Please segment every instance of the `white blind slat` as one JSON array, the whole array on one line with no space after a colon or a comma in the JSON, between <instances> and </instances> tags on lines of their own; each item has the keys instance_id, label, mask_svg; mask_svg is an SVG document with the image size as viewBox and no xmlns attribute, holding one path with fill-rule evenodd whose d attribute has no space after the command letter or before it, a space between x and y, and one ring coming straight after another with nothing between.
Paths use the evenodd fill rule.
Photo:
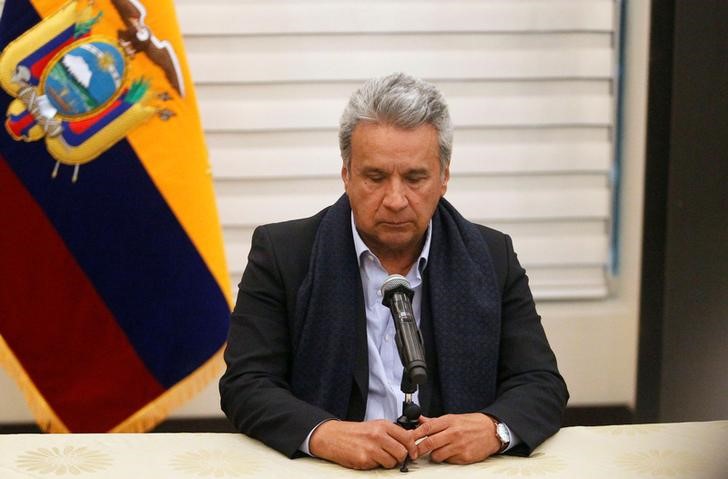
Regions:
<instances>
[{"instance_id":1,"label":"white blind slat","mask_svg":"<svg viewBox=\"0 0 728 479\"><path fill-rule=\"evenodd\" d=\"M598 96L573 97L562 95L554 96L476 98L451 98L448 102L454 123L460 128L485 127L505 127L516 126L527 127L569 125L611 125L613 109L610 97ZM304 99L288 101L279 101L274 99L254 101L237 101L233 98L227 101L209 100L202 98L199 103L205 128L214 131L248 131L318 129L335 129L345 101L341 99Z\"/></svg>"},{"instance_id":2,"label":"white blind slat","mask_svg":"<svg viewBox=\"0 0 728 479\"><path fill-rule=\"evenodd\" d=\"M502 32L563 31L612 31L614 9L609 1L585 1L521 2L514 6L512 1L448 1L446 9L438 2L429 1L407 2L325 2L321 1L303 2L248 2L243 4L210 2L201 3L178 2L178 16L183 29L187 35L248 35L330 33L433 32L497 31Z\"/></svg>"},{"instance_id":3,"label":"white blind slat","mask_svg":"<svg viewBox=\"0 0 728 479\"><path fill-rule=\"evenodd\" d=\"M526 190L520 191L510 190L493 192L485 191L458 191L448 192L447 196L453 204L457 205L464 216L480 220L497 221L517 219L523 221L536 219L543 220L571 218L606 218L609 213L609 191L605 188L596 188L579 189L573 188L558 190ZM310 216L321 210L325 206L333 203L342 192L334 190L328 193L317 192L309 194L287 193L284 201L272 195L260 195L250 194L233 197L223 196L218 198L218 207L221 220L225 225L248 226Z\"/></svg>"},{"instance_id":4,"label":"white blind slat","mask_svg":"<svg viewBox=\"0 0 728 479\"><path fill-rule=\"evenodd\" d=\"M458 175L485 174L561 172L607 172L610 166L610 145L607 141L588 143L506 144L457 145L453 154L451 172ZM270 147L228 148L211 146L210 155L214 176L219 179L292 178L319 177L337 177L339 173L336 162L340 156L337 145L307 147L281 146L274 145ZM331 160L324 163L323 159Z\"/></svg>"},{"instance_id":5,"label":"white blind slat","mask_svg":"<svg viewBox=\"0 0 728 479\"><path fill-rule=\"evenodd\" d=\"M304 51L292 43L287 51L269 51L257 53L234 53L219 50L189 53L189 60L194 78L201 83L291 82L344 80L359 81L376 76L382 76L395 71L405 71L413 75L424 78L469 80L484 79L599 78L610 77L612 52L610 48L570 49L551 50L471 51L446 50L440 51L419 51L415 49L408 51L354 51L330 53L314 51Z\"/></svg>"}]
</instances>

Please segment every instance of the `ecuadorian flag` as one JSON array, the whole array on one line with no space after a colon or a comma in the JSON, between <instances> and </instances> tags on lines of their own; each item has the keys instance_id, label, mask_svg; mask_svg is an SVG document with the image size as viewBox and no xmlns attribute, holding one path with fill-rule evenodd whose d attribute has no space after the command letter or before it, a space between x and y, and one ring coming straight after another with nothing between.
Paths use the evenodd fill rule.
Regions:
<instances>
[{"instance_id":1,"label":"ecuadorian flag","mask_svg":"<svg viewBox=\"0 0 728 479\"><path fill-rule=\"evenodd\" d=\"M230 312L229 286L210 172L195 99L172 0L6 0L0 26L0 145L0 361L21 387L42 429L57 432L145 431L161 421L168 411L193 395L218 373Z\"/></svg>"}]
</instances>

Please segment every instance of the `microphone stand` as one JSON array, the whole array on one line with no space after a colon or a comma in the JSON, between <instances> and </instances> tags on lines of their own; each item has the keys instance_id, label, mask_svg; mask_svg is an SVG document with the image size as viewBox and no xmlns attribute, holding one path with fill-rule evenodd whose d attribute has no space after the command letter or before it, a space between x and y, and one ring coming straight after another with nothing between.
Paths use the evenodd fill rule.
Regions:
<instances>
[{"instance_id":1,"label":"microphone stand","mask_svg":"<svg viewBox=\"0 0 728 479\"><path fill-rule=\"evenodd\" d=\"M389 276L382 286L384 294L382 304L390 309L396 330L395 340L403 368L402 378L400 388L404 395L404 400L402 404L402 414L395 423L407 430L413 430L418 427L422 409L413 400L413 394L417 392L417 385L426 383L427 377L423 340L421 333L417 327L411 304L414 293L405 277L394 274ZM400 469L401 472L408 472L409 453L405 458Z\"/></svg>"},{"instance_id":2,"label":"microphone stand","mask_svg":"<svg viewBox=\"0 0 728 479\"><path fill-rule=\"evenodd\" d=\"M402 379L400 387L405 396L402 406L402 415L397 419L396 423L401 427L407 430L414 430L419 424L419 419L421 415L421 407L413 401L413 395L417 390L417 385L411 381L406 369L406 367L403 371ZM408 472L409 453L405 458L399 472Z\"/></svg>"}]
</instances>

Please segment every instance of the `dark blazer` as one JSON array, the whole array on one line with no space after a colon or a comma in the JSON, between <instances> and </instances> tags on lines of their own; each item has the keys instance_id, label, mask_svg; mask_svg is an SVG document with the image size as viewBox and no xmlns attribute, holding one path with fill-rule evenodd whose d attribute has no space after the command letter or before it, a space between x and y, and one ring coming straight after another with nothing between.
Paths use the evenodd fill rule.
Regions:
<instances>
[{"instance_id":1,"label":"dark blazer","mask_svg":"<svg viewBox=\"0 0 728 479\"><path fill-rule=\"evenodd\" d=\"M238 430L292 457L311 430L319 423L335 416L295 397L289 390L289 374L291 367L290 330L295 313L297 292L307 273L313 244L319 224L326 210L310 218L260 226L254 231L248 263L241 281L236 305L232 314L228 343L225 353L227 370L220 381L221 407ZM558 371L555 358L546 338L533 302L525 272L518 262L509 237L493 229L478 226L489 247L502 297L501 331L499 363L482 366L497 368L498 386L496 401L480 411L498 417L523 441L513 452L527 454L559 429L568 397L566 386ZM429 302L423 298L421 324L428 364L428 382L418 392L423 414L430 417L446 414L441 405L437 361L430 325ZM364 419L368 386L366 320L363 308L357 319L357 365L346 420Z\"/></svg>"}]
</instances>

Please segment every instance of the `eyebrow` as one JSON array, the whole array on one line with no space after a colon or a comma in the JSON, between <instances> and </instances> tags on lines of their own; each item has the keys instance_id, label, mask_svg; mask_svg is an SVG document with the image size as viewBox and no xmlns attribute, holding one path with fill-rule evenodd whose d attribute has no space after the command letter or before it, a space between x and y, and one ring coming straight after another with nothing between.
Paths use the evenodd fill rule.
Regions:
<instances>
[{"instance_id":1,"label":"eyebrow","mask_svg":"<svg viewBox=\"0 0 728 479\"><path fill-rule=\"evenodd\" d=\"M404 174L406 175L424 175L426 176L430 174L429 172L430 171L425 168L416 168L408 170Z\"/></svg>"},{"instance_id":2,"label":"eyebrow","mask_svg":"<svg viewBox=\"0 0 728 479\"><path fill-rule=\"evenodd\" d=\"M384 170L380 168L374 167L365 167L360 170L362 174L369 174L373 173L382 174L388 173Z\"/></svg>"},{"instance_id":3,"label":"eyebrow","mask_svg":"<svg viewBox=\"0 0 728 479\"><path fill-rule=\"evenodd\" d=\"M374 167L365 167L360 170L361 174L380 174L389 175L388 171L380 168ZM429 170L425 168L415 168L407 170L403 173L404 176L415 175L424 175L426 176L430 174Z\"/></svg>"}]
</instances>

